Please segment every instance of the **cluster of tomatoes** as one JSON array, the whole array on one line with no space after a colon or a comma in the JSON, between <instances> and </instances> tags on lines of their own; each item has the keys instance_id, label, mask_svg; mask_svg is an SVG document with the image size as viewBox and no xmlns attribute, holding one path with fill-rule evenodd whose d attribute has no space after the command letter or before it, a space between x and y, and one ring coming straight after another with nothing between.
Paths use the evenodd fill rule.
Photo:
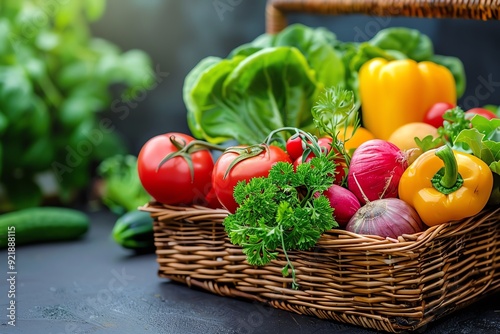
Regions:
<instances>
[{"instance_id":1,"label":"cluster of tomatoes","mask_svg":"<svg viewBox=\"0 0 500 334\"><path fill-rule=\"evenodd\" d=\"M246 146L240 145L223 149L221 155L216 159L207 145L186 134L172 132L153 137L144 144L138 156L138 174L144 189L158 202L169 205L200 205L215 208L224 208L233 213L238 208L232 193L236 184L241 181L247 181L255 177L267 177L273 164L279 161L288 162L296 166L313 158L315 154L311 151L306 151L308 146L306 140L298 134L290 137L283 148L273 145L254 145ZM340 184L346 174L346 165L341 156L335 161L337 166L334 183ZM322 151L326 154L331 148L332 139L328 137L321 137L317 142Z\"/></svg>"},{"instance_id":2,"label":"cluster of tomatoes","mask_svg":"<svg viewBox=\"0 0 500 334\"><path fill-rule=\"evenodd\" d=\"M446 111L455 107L454 105L449 103L443 102L438 102L429 108L424 117L423 123L424 122L437 128L443 125L444 118L443 117ZM479 115L484 117L489 120L499 117L497 115L488 109L476 107L477 108L472 108L465 111L466 116L470 119L475 115Z\"/></svg>"},{"instance_id":3,"label":"cluster of tomatoes","mask_svg":"<svg viewBox=\"0 0 500 334\"><path fill-rule=\"evenodd\" d=\"M155 136L145 143L138 156L138 173L143 186L148 193L158 202L169 205L199 205L215 208L224 208L233 213L238 208L232 193L236 184L241 181L248 181L254 177L264 177L268 175L272 165L279 161L292 163L294 167L313 158L315 153L307 150L307 140L298 133L289 137L284 148L272 145L235 146L226 149L216 148L223 152L216 160L210 149L215 148L207 143L199 141L187 134L173 132ZM426 114L424 122L435 127L441 126L443 122L443 113L455 106L445 103L436 103ZM347 150L356 148L363 142L374 138L372 134L364 128L359 127L345 144ZM340 155L335 159L336 169L334 184L341 184L346 175L347 168L343 157ZM321 137L316 141L326 155L332 148L332 139L328 137ZM465 112L471 116L479 114L490 119L497 115L485 109L475 108ZM351 135L352 128L348 128L339 135ZM342 136L339 140L345 141Z\"/></svg>"}]
</instances>

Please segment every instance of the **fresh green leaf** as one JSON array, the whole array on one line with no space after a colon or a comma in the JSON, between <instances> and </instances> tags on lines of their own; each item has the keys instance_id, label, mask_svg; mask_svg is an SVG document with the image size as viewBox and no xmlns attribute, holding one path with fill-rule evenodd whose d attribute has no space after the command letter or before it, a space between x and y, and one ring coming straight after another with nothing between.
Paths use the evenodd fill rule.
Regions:
<instances>
[{"instance_id":1,"label":"fresh green leaf","mask_svg":"<svg viewBox=\"0 0 500 334\"><path fill-rule=\"evenodd\" d=\"M435 148L442 143L442 142L441 138L434 138L434 136L430 135L427 136L421 139L417 137L414 138L415 141L418 147L424 152Z\"/></svg>"},{"instance_id":2,"label":"fresh green leaf","mask_svg":"<svg viewBox=\"0 0 500 334\"><path fill-rule=\"evenodd\" d=\"M478 130L481 133L485 135L485 139L500 142L500 119L493 119L489 120L481 115L474 115L470 121L473 128Z\"/></svg>"},{"instance_id":3,"label":"fresh green leaf","mask_svg":"<svg viewBox=\"0 0 500 334\"><path fill-rule=\"evenodd\" d=\"M219 143L231 138L231 134L225 134L226 130L219 134L211 129L211 118L221 118L222 126L229 124L238 127L238 123L235 124L232 119L238 117L237 111L232 109L225 103L222 88L223 83L229 74L245 58L239 57L219 61L215 58L211 57L203 60L188 73L183 90L183 96L187 109L188 124L192 133L199 138L204 138L211 142ZM208 131L215 133L211 136ZM227 123L224 123L226 118L228 118ZM246 133L245 137L250 135Z\"/></svg>"},{"instance_id":4,"label":"fresh green leaf","mask_svg":"<svg viewBox=\"0 0 500 334\"><path fill-rule=\"evenodd\" d=\"M484 138L484 134L482 134L476 129L463 129L457 136L454 141L455 144L459 143L463 143L467 145L471 150L474 155L481 157L481 152L484 146L482 140Z\"/></svg>"},{"instance_id":5,"label":"fresh green leaf","mask_svg":"<svg viewBox=\"0 0 500 334\"><path fill-rule=\"evenodd\" d=\"M498 160L494 162L489 166L493 173L499 175L500 175L500 159L498 159ZM500 186L500 184L497 184L497 186Z\"/></svg>"},{"instance_id":6,"label":"fresh green leaf","mask_svg":"<svg viewBox=\"0 0 500 334\"><path fill-rule=\"evenodd\" d=\"M188 113L187 117L190 129L195 136L217 143L231 139L248 144L256 143L263 139L270 131L286 126L299 127L305 130L313 131L313 126L309 111L319 91L326 86L345 86L345 69L340 53L332 46L336 38L333 33L323 28L314 29L301 24L292 24L276 35L263 34L250 43L244 44L233 50L226 59L210 57L201 61L188 75L184 84L183 94Z\"/></svg>"},{"instance_id":7,"label":"fresh green leaf","mask_svg":"<svg viewBox=\"0 0 500 334\"><path fill-rule=\"evenodd\" d=\"M418 30L401 27L391 27L380 30L368 43L384 50L394 50L406 55L407 57L416 61L420 61L429 60L434 54L432 41L427 35L423 34Z\"/></svg>"},{"instance_id":8,"label":"fresh green leaf","mask_svg":"<svg viewBox=\"0 0 500 334\"><path fill-rule=\"evenodd\" d=\"M296 48L284 47L263 49L246 58L238 57L223 60L207 67L205 62L200 63L201 71L196 68L190 73L199 73L197 80L189 75L185 82L192 84L192 90L184 90L184 100L188 109L188 120L194 134L203 132L203 137L210 142L220 143L233 138L241 143L251 144L260 142L273 130L286 126L290 126L308 129L313 128L310 110L317 91L322 85L314 79L314 73L309 67L305 58Z\"/></svg>"},{"instance_id":9,"label":"fresh green leaf","mask_svg":"<svg viewBox=\"0 0 500 334\"><path fill-rule=\"evenodd\" d=\"M104 183L102 199L103 203L111 210L119 214L136 210L138 207L143 205L150 200L150 196L143 188L137 172L137 158L132 155L114 155L102 161L97 170L99 175L103 178Z\"/></svg>"},{"instance_id":10,"label":"fresh green leaf","mask_svg":"<svg viewBox=\"0 0 500 334\"><path fill-rule=\"evenodd\" d=\"M498 140L500 137L500 119L495 119L489 120L476 114L470 121L472 128L463 129L456 137L454 141L455 145L464 145L470 148L470 152L488 164L494 176L494 184L488 204L491 205L500 205L500 180L499 176L500 172L500 141Z\"/></svg>"},{"instance_id":11,"label":"fresh green leaf","mask_svg":"<svg viewBox=\"0 0 500 334\"><path fill-rule=\"evenodd\" d=\"M316 71L316 80L322 83L325 87L334 86L338 86L343 87L345 74L344 66L339 55L332 45L336 38L334 34L325 28L319 28L313 29L304 25L299 24L295 24L288 27L276 35L271 46L291 46L297 48L306 58L310 67Z\"/></svg>"},{"instance_id":12,"label":"fresh green leaf","mask_svg":"<svg viewBox=\"0 0 500 334\"><path fill-rule=\"evenodd\" d=\"M457 106L445 112L443 116L444 121L442 127L438 128L438 132L439 136L444 143L448 143L454 146L455 149L468 150L467 146L461 148L459 144L466 144L463 142L455 142L456 138L462 130L470 129L470 122L465 116L465 114L461 108Z\"/></svg>"},{"instance_id":13,"label":"fresh green leaf","mask_svg":"<svg viewBox=\"0 0 500 334\"><path fill-rule=\"evenodd\" d=\"M40 0L4 0L0 6L0 140L3 144L4 153L2 159L3 176L0 184L6 191L0 202L0 208L15 208L11 203L16 201L13 187L9 186L10 179L22 174L24 179L30 180L49 169L55 170L59 180L60 200L73 200L76 193L88 185L93 166L102 159L123 150L124 145L117 140L117 136L100 133L97 127L98 113L109 108L113 95L132 98L150 88L155 80L151 61L147 54L138 50L122 51L116 44L101 38L93 38L89 22L102 16L107 0L44 1ZM26 203L38 204L39 190L27 184L25 189Z\"/></svg>"},{"instance_id":14,"label":"fresh green leaf","mask_svg":"<svg viewBox=\"0 0 500 334\"><path fill-rule=\"evenodd\" d=\"M232 243L241 246L248 262L253 265L262 266L275 259L278 254L277 250L282 248L288 263L282 270L283 275L288 276L290 271L293 280L292 287L297 288L294 266L288 257L288 250L305 250L314 246L324 231L338 226L333 217L333 211L327 198L322 195L317 195L332 185L333 181L331 176L334 170L334 165L326 156L320 156L298 166L295 173L290 163L278 162L271 169L268 178L260 177L251 179L248 183L242 181L237 184L234 190L234 197L239 206L235 213L227 216L224 221L225 228Z\"/></svg>"}]
</instances>

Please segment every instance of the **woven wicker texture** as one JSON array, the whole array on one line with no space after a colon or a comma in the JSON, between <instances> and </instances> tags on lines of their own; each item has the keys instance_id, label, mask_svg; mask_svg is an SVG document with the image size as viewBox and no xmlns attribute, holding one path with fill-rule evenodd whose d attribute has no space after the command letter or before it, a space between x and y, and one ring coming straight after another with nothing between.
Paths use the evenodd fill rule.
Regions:
<instances>
[{"instance_id":1,"label":"woven wicker texture","mask_svg":"<svg viewBox=\"0 0 500 334\"><path fill-rule=\"evenodd\" d=\"M282 277L281 269L286 262L281 251L277 260L263 267L249 266L240 247L230 244L221 222L228 213L223 210L214 210L201 207L174 207L151 203L142 209L150 212L154 218L155 242L160 276L204 289L216 294L265 302L276 308L390 332L400 332L417 329L438 318L470 304L488 293L500 290L500 209L484 211L475 217L461 221L436 226L418 234L401 236L398 241L390 241L380 237L362 236L341 230L332 230L322 236L315 248L309 251L289 252L297 273L299 290L291 289L291 278Z\"/></svg>"},{"instance_id":2,"label":"woven wicker texture","mask_svg":"<svg viewBox=\"0 0 500 334\"><path fill-rule=\"evenodd\" d=\"M324 0L268 0L266 12L266 30L270 33L275 33L281 30L287 26L286 14L295 12L304 13L337 15L348 14L362 14L380 16L400 16L430 18L457 18L483 20L498 20L500 17L500 0L476 0L472 1L462 0L443 0L439 1L433 0Z\"/></svg>"}]
</instances>

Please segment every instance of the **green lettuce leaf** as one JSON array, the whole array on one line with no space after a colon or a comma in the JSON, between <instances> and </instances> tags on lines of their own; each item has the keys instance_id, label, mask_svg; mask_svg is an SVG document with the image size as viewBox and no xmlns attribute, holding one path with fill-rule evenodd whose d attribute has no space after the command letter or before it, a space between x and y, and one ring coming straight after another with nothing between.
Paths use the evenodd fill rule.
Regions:
<instances>
[{"instance_id":1,"label":"green lettuce leaf","mask_svg":"<svg viewBox=\"0 0 500 334\"><path fill-rule=\"evenodd\" d=\"M472 128L463 130L459 134L454 141L454 145L466 144L470 149L471 153L479 158L489 165L490 169L493 173L494 177L494 183L492 192L488 204L493 205L500 205L500 119L493 119L489 120L479 115L475 115L471 120Z\"/></svg>"},{"instance_id":2,"label":"green lettuce leaf","mask_svg":"<svg viewBox=\"0 0 500 334\"><path fill-rule=\"evenodd\" d=\"M317 95L322 88L332 86L345 87L345 68L340 54L333 46L337 38L333 33L323 28L312 28L299 24L292 24L276 35L262 34L252 41L235 48L225 59L214 57L205 58L187 75L183 89L183 96L187 110L188 125L194 136L215 143L233 140L248 144L259 142L265 138L269 132L283 126L292 126L313 131L312 117L310 111Z\"/></svg>"},{"instance_id":3,"label":"green lettuce leaf","mask_svg":"<svg viewBox=\"0 0 500 334\"><path fill-rule=\"evenodd\" d=\"M230 59L225 59L207 66L203 60L199 65L202 69L195 67L186 79L186 88L184 92L184 99L188 108L188 120L191 131L211 142L218 143L233 139L243 144L260 143L271 131L284 126L291 126L310 130L314 128L310 111L316 96L324 85L315 80L315 72L310 68L304 55L295 47L273 47L263 49L245 58L241 56Z\"/></svg>"},{"instance_id":4,"label":"green lettuce leaf","mask_svg":"<svg viewBox=\"0 0 500 334\"><path fill-rule=\"evenodd\" d=\"M296 47L306 58L310 67L316 71L316 79L321 82L326 86L345 86L345 71L341 55L333 46L337 41L335 34L325 28L312 28L302 24L292 24L276 35L266 33L259 36L253 41L242 45L233 50L229 55L229 59L236 56L248 56L265 48L281 46L287 46Z\"/></svg>"},{"instance_id":5,"label":"green lettuce leaf","mask_svg":"<svg viewBox=\"0 0 500 334\"><path fill-rule=\"evenodd\" d=\"M402 27L391 27L379 31L369 42L370 45L378 47L384 50L391 50L398 51L407 56L407 57L416 61L422 61L429 60L434 54L432 41L428 36L415 29L411 29Z\"/></svg>"}]
</instances>

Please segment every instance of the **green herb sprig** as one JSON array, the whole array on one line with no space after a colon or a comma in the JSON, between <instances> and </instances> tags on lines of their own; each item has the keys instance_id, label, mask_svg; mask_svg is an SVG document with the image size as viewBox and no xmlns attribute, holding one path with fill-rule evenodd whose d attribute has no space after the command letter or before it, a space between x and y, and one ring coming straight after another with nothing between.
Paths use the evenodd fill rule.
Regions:
<instances>
[{"instance_id":1,"label":"green herb sprig","mask_svg":"<svg viewBox=\"0 0 500 334\"><path fill-rule=\"evenodd\" d=\"M272 168L268 177L253 178L247 183L239 181L234 190L234 197L239 206L236 212L227 216L224 221L225 229L232 243L241 246L249 264L260 266L265 265L277 258L279 247L283 250L287 262L282 271L284 277L288 276L291 272L292 280L292 288L298 289L295 269L286 251L293 250L307 250L315 245L323 232L339 226L333 217L333 211L327 198L321 193L332 186L335 164L323 155L297 166L296 171L290 163L278 162Z\"/></svg>"}]
</instances>

